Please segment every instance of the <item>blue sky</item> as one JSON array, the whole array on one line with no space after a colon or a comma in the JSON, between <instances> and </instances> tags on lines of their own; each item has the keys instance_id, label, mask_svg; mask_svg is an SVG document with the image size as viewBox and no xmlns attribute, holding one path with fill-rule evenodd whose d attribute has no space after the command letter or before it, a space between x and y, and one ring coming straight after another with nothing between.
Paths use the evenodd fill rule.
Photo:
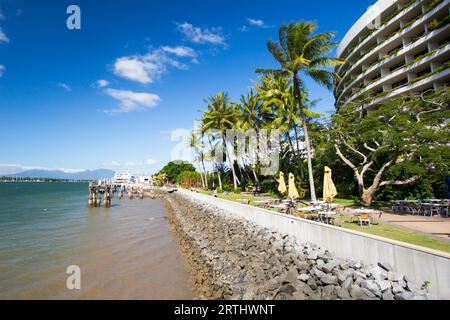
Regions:
<instances>
[{"instance_id":1,"label":"blue sky","mask_svg":"<svg viewBox=\"0 0 450 320\"><path fill-rule=\"evenodd\" d=\"M281 23L302 20L316 20L319 27L318 31L337 31L336 41L340 40L351 26L375 1L371 0L345 1L332 0L312 1L301 0L271 1L198 1L91 0L87 1L43 0L0 0L0 174L31 168L85 169L108 168L143 173L153 173L170 159L172 150L179 142L170 141L171 132L178 128L191 128L205 106L203 99L220 91L227 91L235 101L246 92L256 78L255 69L277 67L276 63L266 49L267 39L277 40L277 28ZM334 100L331 93L308 80L306 84L312 99L322 99L317 108L321 112L333 110ZM72 3L81 8L81 30L69 30L66 26L67 8Z\"/></svg>"}]
</instances>

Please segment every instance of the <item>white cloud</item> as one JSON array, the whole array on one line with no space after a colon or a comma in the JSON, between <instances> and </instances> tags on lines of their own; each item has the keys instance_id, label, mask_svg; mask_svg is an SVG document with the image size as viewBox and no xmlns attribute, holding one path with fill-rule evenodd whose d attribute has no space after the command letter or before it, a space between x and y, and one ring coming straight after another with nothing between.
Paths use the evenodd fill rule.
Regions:
<instances>
[{"instance_id":1,"label":"white cloud","mask_svg":"<svg viewBox=\"0 0 450 320\"><path fill-rule=\"evenodd\" d=\"M247 21L250 25L252 25L256 26L261 27L265 26L265 24L263 20L257 19L248 18Z\"/></svg>"},{"instance_id":2,"label":"white cloud","mask_svg":"<svg viewBox=\"0 0 450 320\"><path fill-rule=\"evenodd\" d=\"M242 32L246 32L250 30L249 29L246 25L242 25L244 26L241 26L238 30Z\"/></svg>"},{"instance_id":3,"label":"white cloud","mask_svg":"<svg viewBox=\"0 0 450 320\"><path fill-rule=\"evenodd\" d=\"M197 57L197 52L193 49L189 47L183 46L169 47L171 46L163 46L162 49L163 51L174 54L179 57L189 57L193 58Z\"/></svg>"},{"instance_id":4,"label":"white cloud","mask_svg":"<svg viewBox=\"0 0 450 320\"><path fill-rule=\"evenodd\" d=\"M106 111L108 113L125 113L130 112L135 110L146 109L154 107L159 103L161 99L158 95L150 93L145 93L135 92L127 90L123 90L111 89L110 88L105 90L106 94L107 94L119 102L119 107L115 109Z\"/></svg>"},{"instance_id":5,"label":"white cloud","mask_svg":"<svg viewBox=\"0 0 450 320\"><path fill-rule=\"evenodd\" d=\"M168 46L163 46L163 47L153 50L144 55L137 55L118 58L114 65L114 73L118 76L144 84L152 83L165 73L166 73L169 66L179 69L187 70L188 66L177 59L178 58L192 58L192 62L196 63L197 52L191 48L183 46L172 47Z\"/></svg>"},{"instance_id":6,"label":"white cloud","mask_svg":"<svg viewBox=\"0 0 450 320\"><path fill-rule=\"evenodd\" d=\"M252 26L260 28L271 28L275 27L271 25L267 25L264 21L260 19L259 19L250 18L246 19L248 25L243 25L240 29L239 27L239 31L244 32L250 31L248 26Z\"/></svg>"},{"instance_id":7,"label":"white cloud","mask_svg":"<svg viewBox=\"0 0 450 320\"><path fill-rule=\"evenodd\" d=\"M0 43L3 42L9 43L7 42L9 42L9 38L6 35L2 30L0 26Z\"/></svg>"},{"instance_id":8,"label":"white cloud","mask_svg":"<svg viewBox=\"0 0 450 320\"><path fill-rule=\"evenodd\" d=\"M109 83L107 80L99 79L101 80L97 80L95 84L96 84L96 86L100 88L106 87L110 84Z\"/></svg>"},{"instance_id":9,"label":"white cloud","mask_svg":"<svg viewBox=\"0 0 450 320\"><path fill-rule=\"evenodd\" d=\"M58 83L57 86L63 89L67 92L70 92L72 90L71 87L64 83Z\"/></svg>"},{"instance_id":10,"label":"white cloud","mask_svg":"<svg viewBox=\"0 0 450 320\"><path fill-rule=\"evenodd\" d=\"M5 67L4 65L0 65L0 77L2 77L4 73L6 68Z\"/></svg>"},{"instance_id":11,"label":"white cloud","mask_svg":"<svg viewBox=\"0 0 450 320\"><path fill-rule=\"evenodd\" d=\"M225 45L225 37L221 33L221 28L203 29L199 27L195 27L191 24L186 22L184 23L176 23L178 29L181 33L185 35L187 39L195 43L199 43L203 44L207 43L216 45L220 44Z\"/></svg>"}]
</instances>

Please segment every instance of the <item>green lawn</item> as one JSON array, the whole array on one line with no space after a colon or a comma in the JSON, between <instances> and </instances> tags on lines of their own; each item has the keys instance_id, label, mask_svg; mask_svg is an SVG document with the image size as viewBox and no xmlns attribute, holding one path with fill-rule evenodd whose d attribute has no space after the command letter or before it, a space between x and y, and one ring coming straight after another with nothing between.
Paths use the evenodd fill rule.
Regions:
<instances>
[{"instance_id":1,"label":"green lawn","mask_svg":"<svg viewBox=\"0 0 450 320\"><path fill-rule=\"evenodd\" d=\"M376 221L370 226L363 225L362 227L357 224L355 218L355 222L351 223L345 222L342 227L353 230L367 233L391 239L404 242L429 248L444 251L450 253L450 243L443 240L440 240L428 235L410 230L402 227L384 223L380 223Z\"/></svg>"},{"instance_id":2,"label":"green lawn","mask_svg":"<svg viewBox=\"0 0 450 320\"><path fill-rule=\"evenodd\" d=\"M344 228L367 233L395 240L404 242L429 248L444 251L450 253L450 243L443 240L440 240L428 235L397 226L376 221L369 227L367 226L360 226L356 222L350 223L346 222L341 226ZM250 201L249 205L254 205L254 201L263 199L269 197L277 197L275 196L266 195L258 197L254 197L249 195L236 194L232 193L225 195L219 193L217 197L237 202L241 199L247 199ZM332 203L347 206L360 206L359 202L353 199L335 199ZM384 203L377 203L379 204L373 206L378 208L387 205ZM198 192L209 195L210 191L201 190ZM277 211L275 208L271 211Z\"/></svg>"}]
</instances>

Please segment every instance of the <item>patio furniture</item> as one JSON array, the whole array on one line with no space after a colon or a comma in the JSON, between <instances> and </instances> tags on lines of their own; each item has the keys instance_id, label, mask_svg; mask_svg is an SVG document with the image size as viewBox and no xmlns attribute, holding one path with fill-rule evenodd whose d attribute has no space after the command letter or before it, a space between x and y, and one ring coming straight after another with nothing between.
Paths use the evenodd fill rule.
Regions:
<instances>
[{"instance_id":1,"label":"patio furniture","mask_svg":"<svg viewBox=\"0 0 450 320\"><path fill-rule=\"evenodd\" d=\"M333 220L336 213L332 211L319 211L318 213L319 219L320 221L325 223L327 224L331 224L332 220Z\"/></svg>"},{"instance_id":2,"label":"patio furniture","mask_svg":"<svg viewBox=\"0 0 450 320\"><path fill-rule=\"evenodd\" d=\"M371 223L370 216L371 215L367 212L363 212L365 213L361 213L358 218L359 218L359 223L361 227L364 223L367 223L370 228Z\"/></svg>"},{"instance_id":3,"label":"patio furniture","mask_svg":"<svg viewBox=\"0 0 450 320\"><path fill-rule=\"evenodd\" d=\"M338 226L341 227L342 227L345 221L345 218L344 213L341 212L337 212L333 220L333 224Z\"/></svg>"}]
</instances>

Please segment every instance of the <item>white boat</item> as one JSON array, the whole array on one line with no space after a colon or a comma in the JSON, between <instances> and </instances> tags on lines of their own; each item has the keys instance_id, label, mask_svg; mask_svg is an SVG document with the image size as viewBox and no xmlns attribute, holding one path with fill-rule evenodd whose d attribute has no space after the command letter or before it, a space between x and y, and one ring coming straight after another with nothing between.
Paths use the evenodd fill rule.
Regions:
<instances>
[{"instance_id":1,"label":"white boat","mask_svg":"<svg viewBox=\"0 0 450 320\"><path fill-rule=\"evenodd\" d=\"M116 185L118 185L133 184L137 182L137 177L127 172L116 172L114 176L113 183Z\"/></svg>"}]
</instances>

